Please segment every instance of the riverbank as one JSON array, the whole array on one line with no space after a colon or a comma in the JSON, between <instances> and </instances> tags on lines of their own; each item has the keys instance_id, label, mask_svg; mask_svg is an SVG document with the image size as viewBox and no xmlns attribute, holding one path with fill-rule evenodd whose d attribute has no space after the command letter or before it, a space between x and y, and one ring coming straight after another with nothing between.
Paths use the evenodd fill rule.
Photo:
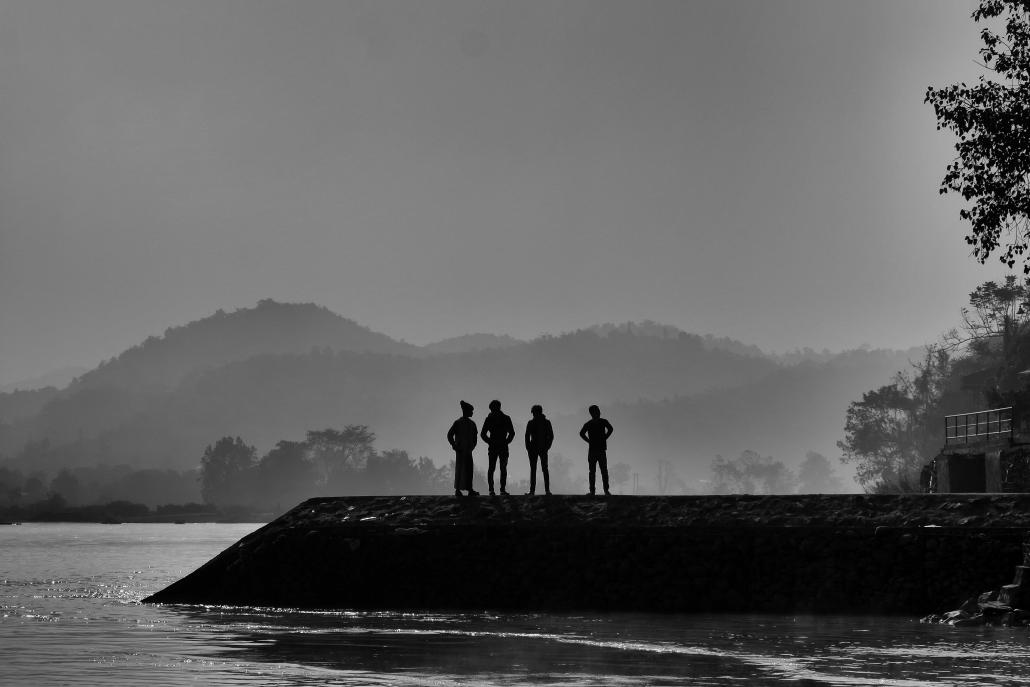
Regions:
<instances>
[{"instance_id":1,"label":"riverbank","mask_svg":"<svg viewBox=\"0 0 1030 687\"><path fill-rule=\"evenodd\" d=\"M275 518L275 513L240 508L222 509L204 504L165 504L152 509L144 504L125 501L115 501L102 504L71 506L50 499L23 506L0 508L0 524L15 524L23 522L120 524L127 523L235 523L268 522Z\"/></svg>"},{"instance_id":2,"label":"riverbank","mask_svg":"<svg viewBox=\"0 0 1030 687\"><path fill-rule=\"evenodd\" d=\"M145 600L158 603L200 603L323 608L491 608L521 610L751 611L772 612L927 613L950 608L967 597L1011 581L1014 566L1021 561L1024 532L1030 528L1030 495L883 495L615 497L355 497L310 499L234 545L198 570Z\"/></svg>"}]
</instances>

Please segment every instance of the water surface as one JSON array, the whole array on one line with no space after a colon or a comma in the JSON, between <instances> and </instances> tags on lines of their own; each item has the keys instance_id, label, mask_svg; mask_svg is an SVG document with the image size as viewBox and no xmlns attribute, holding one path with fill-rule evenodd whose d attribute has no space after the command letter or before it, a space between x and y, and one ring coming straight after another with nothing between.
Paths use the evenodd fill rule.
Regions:
<instances>
[{"instance_id":1,"label":"water surface","mask_svg":"<svg viewBox=\"0 0 1030 687\"><path fill-rule=\"evenodd\" d=\"M146 606L138 600L184 575L259 525L77 524L26 524L0 527L0 684L133 685L211 684L216 685L723 685L760 684L783 685L1030 685L1030 634L1026 629L929 627L907 618L821 616L817 617L722 615L308 612L291 609Z\"/></svg>"}]
</instances>

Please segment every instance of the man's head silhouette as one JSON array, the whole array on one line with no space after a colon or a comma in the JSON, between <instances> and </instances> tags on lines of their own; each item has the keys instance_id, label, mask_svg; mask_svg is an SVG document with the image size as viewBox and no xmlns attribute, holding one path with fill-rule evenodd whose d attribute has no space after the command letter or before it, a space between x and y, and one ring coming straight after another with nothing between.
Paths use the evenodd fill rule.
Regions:
<instances>
[{"instance_id":1,"label":"man's head silhouette","mask_svg":"<svg viewBox=\"0 0 1030 687\"><path fill-rule=\"evenodd\" d=\"M471 417L474 409L472 405L461 399L460 405L462 412L465 417Z\"/></svg>"},{"instance_id":2,"label":"man's head silhouette","mask_svg":"<svg viewBox=\"0 0 1030 687\"><path fill-rule=\"evenodd\" d=\"M543 414L542 407L539 405L533 405L531 408L531 413L535 416L539 416Z\"/></svg>"},{"instance_id":3,"label":"man's head silhouette","mask_svg":"<svg viewBox=\"0 0 1030 687\"><path fill-rule=\"evenodd\" d=\"M494 400L490 402L489 407L490 410L496 412L501 410L501 404L499 400Z\"/></svg>"},{"instance_id":4,"label":"man's head silhouette","mask_svg":"<svg viewBox=\"0 0 1030 687\"><path fill-rule=\"evenodd\" d=\"M595 419L600 417L600 408L596 405L591 405L588 409L589 414Z\"/></svg>"}]
</instances>

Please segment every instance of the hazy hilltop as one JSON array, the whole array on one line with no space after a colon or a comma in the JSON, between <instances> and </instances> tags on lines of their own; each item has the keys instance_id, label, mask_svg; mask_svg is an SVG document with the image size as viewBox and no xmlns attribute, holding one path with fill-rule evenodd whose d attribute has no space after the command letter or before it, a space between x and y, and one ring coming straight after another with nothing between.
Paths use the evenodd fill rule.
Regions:
<instances>
[{"instance_id":1,"label":"hazy hilltop","mask_svg":"<svg viewBox=\"0 0 1030 687\"><path fill-rule=\"evenodd\" d=\"M464 353L483 350L503 348L509 348L526 342L508 335L498 335L486 333L474 333L450 338L422 346L422 349L431 354L445 354Z\"/></svg>"},{"instance_id":2,"label":"hazy hilltop","mask_svg":"<svg viewBox=\"0 0 1030 687\"><path fill-rule=\"evenodd\" d=\"M89 388L121 387L135 390L172 388L188 375L260 354L306 352L313 348L327 347L331 349L405 355L417 355L418 348L369 329L316 304L281 303L265 298L253 308L238 309L230 313L219 310L210 316L184 325L167 329L162 337L151 337L77 378L69 387L74 391Z\"/></svg>"},{"instance_id":3,"label":"hazy hilltop","mask_svg":"<svg viewBox=\"0 0 1030 687\"><path fill-rule=\"evenodd\" d=\"M64 388L76 378L89 370L89 368L77 366L64 366L42 374L0 386L0 393L38 390L52 387L56 389Z\"/></svg>"},{"instance_id":4,"label":"hazy hilltop","mask_svg":"<svg viewBox=\"0 0 1030 687\"><path fill-rule=\"evenodd\" d=\"M718 387L731 387L754 382L777 368L772 362L704 348L698 336L667 339L621 334L602 337L586 330L507 347L444 355L415 357L314 348L303 354L263 354L196 371L171 389L125 385L77 385L47 402L36 415L5 427L0 437L4 453L16 454L27 440L47 438L54 445L72 446L50 461L103 459L180 467L194 464L204 445L225 434L238 434L266 448L281 438L301 436L306 429L355 423L369 424L383 439L384 445L447 459L436 450L461 398L468 399L484 411L491 398L501 398L513 414L528 413L529 406L540 401L556 412L570 412L589 402L604 403L691 394Z\"/></svg>"},{"instance_id":5,"label":"hazy hilltop","mask_svg":"<svg viewBox=\"0 0 1030 687\"><path fill-rule=\"evenodd\" d=\"M677 327L648 320L639 322L605 323L588 328L601 336L608 336L615 333L628 334L664 339L676 339L682 335L697 337ZM728 351L746 357L773 358L757 346L745 344L737 340L726 337L718 337L708 334L699 338L706 349Z\"/></svg>"},{"instance_id":6,"label":"hazy hilltop","mask_svg":"<svg viewBox=\"0 0 1030 687\"><path fill-rule=\"evenodd\" d=\"M309 352L316 349L366 351L391 355L424 355L420 349L371 330L316 304L281 303L265 298L254 307L238 309L230 313L219 310L205 318L166 330L163 336L150 338L78 377L62 391L51 387L38 390L0 393L0 454L15 455L30 439L58 446L74 440L83 450L93 440L144 415L182 383L224 365L264 354ZM132 463L149 464L154 454L135 450ZM183 462L169 457L177 442L158 451L164 462ZM103 459L107 444L102 442L94 451L98 460Z\"/></svg>"},{"instance_id":7,"label":"hazy hilltop","mask_svg":"<svg viewBox=\"0 0 1030 687\"><path fill-rule=\"evenodd\" d=\"M825 349L817 351L809 347L805 347L784 352L768 352L752 344L746 344L735 339L707 334L700 338L704 347L713 350L723 350L747 357L764 358L786 366L813 362L824 363L836 360L843 354ZM648 320L639 322L609 323L593 326L588 329L602 336L619 333L668 339L676 338L682 335L696 336L676 327ZM900 355L918 358L922 355L923 347L914 347L898 352ZM864 344L853 350L858 351L871 351L871 347ZM890 351L879 351L883 353L894 354ZM850 355L851 351L846 351L843 355Z\"/></svg>"},{"instance_id":8,"label":"hazy hilltop","mask_svg":"<svg viewBox=\"0 0 1030 687\"><path fill-rule=\"evenodd\" d=\"M659 461L669 461L690 484L703 480L716 453L732 458L746 448L793 464L810 449L834 457L848 403L907 365L912 352L858 351L788 366L742 343L695 335L656 323L606 325L526 342L489 334L466 335L421 348L390 339L316 305L262 301L254 308L222 313L168 330L163 337L149 339L81 377L66 389L0 395L0 452L24 467L52 469L73 465L116 464L179 469L196 467L205 446L226 435L240 436L264 452L281 439L300 439L306 430L366 423L378 434L381 448L399 448L445 465L451 458L444 437L462 398L473 403L480 422L491 399L499 398L521 432L532 404L541 403L558 427L555 450L579 461L583 448L576 434L590 403L600 404L618 429L612 445L612 462L627 462L644 475L656 472ZM517 477L525 469L517 440L511 472Z\"/></svg>"},{"instance_id":9,"label":"hazy hilltop","mask_svg":"<svg viewBox=\"0 0 1030 687\"><path fill-rule=\"evenodd\" d=\"M4 393L0 393L0 426L6 423L30 418L40 412L47 403L60 395L60 391L55 387L49 386L43 388L27 390L17 390Z\"/></svg>"},{"instance_id":10,"label":"hazy hilltop","mask_svg":"<svg viewBox=\"0 0 1030 687\"><path fill-rule=\"evenodd\" d=\"M836 463L836 442L842 438L847 404L861 397L861 393L886 383L898 369L905 369L912 358L909 351L857 350L842 353L825 362L807 362L780 368L755 383L676 398L616 404L604 409L618 430L611 442L610 459L632 463L648 479L655 478L660 460L668 463L690 488L705 489L702 480L710 479L710 465L717 454L732 460L748 449L795 467L809 450L824 454ZM583 415L557 417L559 424L577 430L584 419ZM566 431L560 450L581 451L574 434L570 441ZM850 470L838 465L838 473L850 476ZM856 488L849 480L845 486Z\"/></svg>"}]
</instances>

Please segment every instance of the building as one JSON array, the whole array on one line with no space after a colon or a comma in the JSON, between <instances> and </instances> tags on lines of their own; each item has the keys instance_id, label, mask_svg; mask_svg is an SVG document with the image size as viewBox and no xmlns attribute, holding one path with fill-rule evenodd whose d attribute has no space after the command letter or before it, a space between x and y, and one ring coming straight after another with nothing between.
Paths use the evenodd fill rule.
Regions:
<instances>
[{"instance_id":1,"label":"building","mask_svg":"<svg viewBox=\"0 0 1030 687\"><path fill-rule=\"evenodd\" d=\"M945 444L941 451L924 470L924 488L935 493L1005 492L1030 492L1030 419L1024 414L1016 414L1012 407L1007 407L947 416L945 420Z\"/></svg>"}]
</instances>

